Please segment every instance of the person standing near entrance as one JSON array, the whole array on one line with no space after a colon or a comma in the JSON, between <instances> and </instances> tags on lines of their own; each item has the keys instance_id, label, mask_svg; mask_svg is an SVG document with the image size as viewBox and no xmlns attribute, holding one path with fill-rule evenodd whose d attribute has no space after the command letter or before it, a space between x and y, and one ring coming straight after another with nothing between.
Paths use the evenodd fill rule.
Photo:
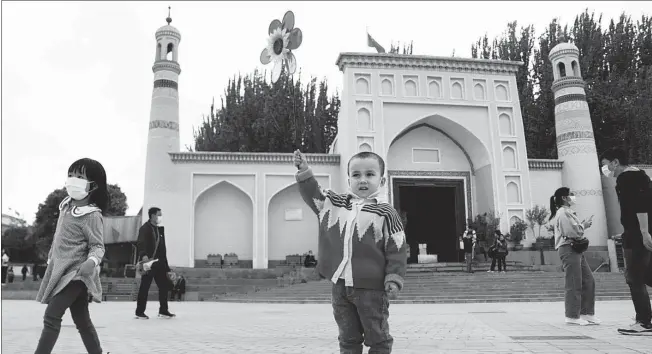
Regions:
<instances>
[{"instance_id":1,"label":"person standing near entrance","mask_svg":"<svg viewBox=\"0 0 652 354\"><path fill-rule=\"evenodd\" d=\"M2 285L5 285L8 271L9 262L9 258L4 249L2 249L2 266L1 271L2 271L1 275L2 279L1 278Z\"/></svg>"},{"instance_id":2,"label":"person standing near entrance","mask_svg":"<svg viewBox=\"0 0 652 354\"><path fill-rule=\"evenodd\" d=\"M171 318L176 316L168 311L168 300L169 278L168 274L171 270L168 265L163 228L160 226L162 221L162 213L160 208L153 207L148 210L149 220L141 226L138 237L137 246L139 254L139 259L142 263L157 260L151 264L151 269L144 271L141 278L141 282L137 299L137 307L135 313L137 319L150 319L145 313L149 289L153 280L155 281L159 292L159 317Z\"/></svg>"},{"instance_id":3,"label":"person standing near entrance","mask_svg":"<svg viewBox=\"0 0 652 354\"><path fill-rule=\"evenodd\" d=\"M472 267L473 259L475 255L475 247L477 242L476 231L469 227L464 233L462 238L464 246L465 257L466 267L466 271L469 273L474 273Z\"/></svg>"},{"instance_id":4,"label":"person standing near entrance","mask_svg":"<svg viewBox=\"0 0 652 354\"><path fill-rule=\"evenodd\" d=\"M580 325L599 324L600 322L595 316L595 281L585 255L574 250L572 243L585 238L584 233L592 224L592 220L581 222L571 206L575 204L575 197L568 187L561 187L555 191L554 195L550 199L551 214L549 221L554 230L555 246L562 262L562 266L565 273L565 320L566 324Z\"/></svg>"},{"instance_id":5,"label":"person standing near entrance","mask_svg":"<svg viewBox=\"0 0 652 354\"><path fill-rule=\"evenodd\" d=\"M604 153L601 158L602 172L607 177L616 177L616 187L621 213L621 221L624 231L622 235L626 282L629 286L632 299L636 313L635 323L626 328L618 329L619 333L627 335L652 335L652 307L646 285L652 286L652 237L650 233L650 223L652 216L652 188L650 178L645 172L635 167L629 166L628 156L622 149L612 148Z\"/></svg>"},{"instance_id":6,"label":"person standing near entrance","mask_svg":"<svg viewBox=\"0 0 652 354\"><path fill-rule=\"evenodd\" d=\"M490 252L492 259L491 267L490 268L489 273L493 273L495 270L496 263L498 263L498 271L504 273L506 272L506 257L508 253L508 246L504 236L500 230L496 230L495 233L496 237L494 243L490 248Z\"/></svg>"}]
</instances>

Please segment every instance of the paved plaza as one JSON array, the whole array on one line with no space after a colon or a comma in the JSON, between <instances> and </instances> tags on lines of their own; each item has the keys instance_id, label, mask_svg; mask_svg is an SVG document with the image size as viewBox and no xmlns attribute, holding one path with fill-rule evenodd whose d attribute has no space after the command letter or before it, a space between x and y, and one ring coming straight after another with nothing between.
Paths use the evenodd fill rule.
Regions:
<instances>
[{"instance_id":1,"label":"paved plaza","mask_svg":"<svg viewBox=\"0 0 652 354\"><path fill-rule=\"evenodd\" d=\"M200 302L171 303L171 310L179 316L174 319L161 319L154 317L159 306L155 301L148 304L148 314L153 317L147 321L133 319L134 302L108 302L91 305L91 313L106 352L113 354L154 353L250 353L255 354L298 353L337 354L337 332L329 304L243 304ZM630 323L634 306L628 301L597 302L597 314L605 322L600 326L579 327L564 325L563 320L563 303L509 303L406 305L390 305L390 327L395 340L394 354L456 353L652 353L652 337L623 336L616 333L617 327ZM32 301L2 300L2 352L9 354L33 354L41 328L45 306ZM86 353L69 314L65 315L61 335L53 353L64 354Z\"/></svg>"}]
</instances>

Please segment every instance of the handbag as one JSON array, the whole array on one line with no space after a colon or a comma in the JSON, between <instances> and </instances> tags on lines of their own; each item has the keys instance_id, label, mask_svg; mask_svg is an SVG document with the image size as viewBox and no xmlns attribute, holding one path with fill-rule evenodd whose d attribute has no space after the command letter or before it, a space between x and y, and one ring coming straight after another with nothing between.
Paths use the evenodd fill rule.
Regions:
<instances>
[{"instance_id":1,"label":"handbag","mask_svg":"<svg viewBox=\"0 0 652 354\"><path fill-rule=\"evenodd\" d=\"M584 238L574 239L570 239L570 245L573 250L577 253L581 253L585 252L588 248L589 244L589 242L588 238L582 237ZM569 238L567 237L563 237L567 240L569 240Z\"/></svg>"}]
</instances>

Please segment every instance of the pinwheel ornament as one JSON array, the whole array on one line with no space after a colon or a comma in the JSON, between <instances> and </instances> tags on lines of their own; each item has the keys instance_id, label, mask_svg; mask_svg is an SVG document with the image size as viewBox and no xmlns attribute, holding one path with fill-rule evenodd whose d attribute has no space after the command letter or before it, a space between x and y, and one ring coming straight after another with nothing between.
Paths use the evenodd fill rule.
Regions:
<instances>
[{"instance_id":1,"label":"pinwheel ornament","mask_svg":"<svg viewBox=\"0 0 652 354\"><path fill-rule=\"evenodd\" d=\"M292 10L285 13L282 22L276 19L270 23L268 33L269 34L268 43L261 53L260 58L261 63L266 65L273 61L272 76L272 83L276 82L279 78L282 72L284 65L287 69L287 73L291 75L295 73L297 66L296 59L292 51L298 48L302 42L302 31L298 28L294 28L295 20Z\"/></svg>"}]
</instances>

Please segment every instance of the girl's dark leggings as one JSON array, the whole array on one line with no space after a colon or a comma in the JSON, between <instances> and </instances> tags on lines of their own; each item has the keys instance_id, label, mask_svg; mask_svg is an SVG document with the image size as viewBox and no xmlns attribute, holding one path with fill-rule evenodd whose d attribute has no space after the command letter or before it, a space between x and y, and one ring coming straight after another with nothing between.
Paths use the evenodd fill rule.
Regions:
<instances>
[{"instance_id":1,"label":"girl's dark leggings","mask_svg":"<svg viewBox=\"0 0 652 354\"><path fill-rule=\"evenodd\" d=\"M91 321L88 308L89 302L86 285L81 281L72 281L59 293L54 296L50 301L46 309L44 317L44 326L35 354L51 354L60 333L62 318L68 308L69 308L73 320L80 334L85 347L89 354L102 354L102 350L96 330Z\"/></svg>"}]
</instances>

